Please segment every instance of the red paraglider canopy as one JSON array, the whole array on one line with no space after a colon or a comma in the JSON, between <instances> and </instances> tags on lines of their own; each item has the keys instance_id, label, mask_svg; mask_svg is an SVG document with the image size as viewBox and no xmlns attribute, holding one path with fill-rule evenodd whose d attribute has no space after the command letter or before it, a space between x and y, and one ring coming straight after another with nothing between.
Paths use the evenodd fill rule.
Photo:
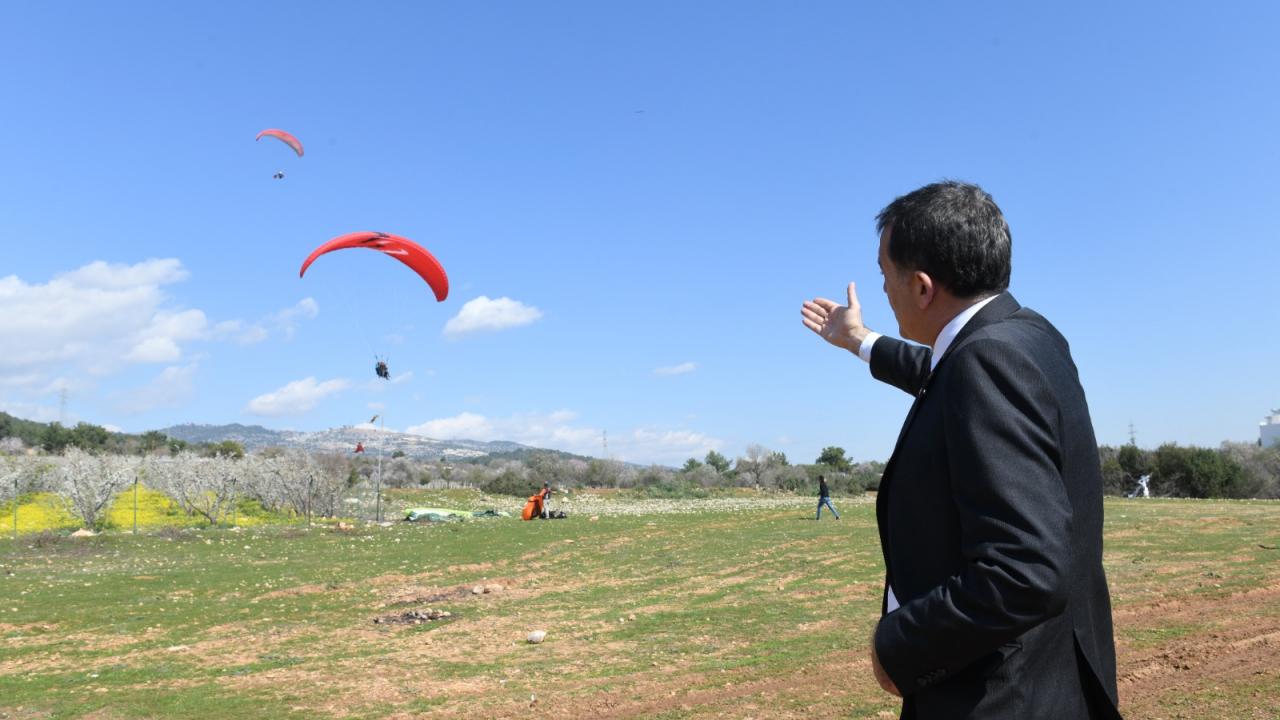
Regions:
<instances>
[{"instance_id":1,"label":"red paraglider canopy","mask_svg":"<svg viewBox=\"0 0 1280 720\"><path fill-rule=\"evenodd\" d=\"M273 137L283 142L295 151L298 157L302 157L304 153L303 147L300 141L293 135L283 130L277 129L266 129L257 134L256 140L260 140L263 136Z\"/></svg>"},{"instance_id":2,"label":"red paraglider canopy","mask_svg":"<svg viewBox=\"0 0 1280 720\"><path fill-rule=\"evenodd\" d=\"M362 247L373 249L395 258L411 268L430 285L438 301L444 301L447 297L449 289L448 279L443 267L435 257L417 243L402 237L380 232L363 231L342 235L327 242L314 250L303 263L299 275L303 277L307 269L319 256L340 249Z\"/></svg>"}]
</instances>

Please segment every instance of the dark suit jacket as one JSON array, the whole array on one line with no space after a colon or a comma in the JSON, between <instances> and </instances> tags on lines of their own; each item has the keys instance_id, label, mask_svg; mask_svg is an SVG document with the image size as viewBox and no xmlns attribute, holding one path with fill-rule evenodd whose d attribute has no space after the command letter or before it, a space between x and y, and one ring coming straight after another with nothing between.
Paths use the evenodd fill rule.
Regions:
<instances>
[{"instance_id":1,"label":"dark suit jacket","mask_svg":"<svg viewBox=\"0 0 1280 720\"><path fill-rule=\"evenodd\" d=\"M1110 601L1102 564L1102 484L1097 446L1085 398L1066 340L1049 322L1004 293L971 317L930 374L931 350L885 336L872 347L872 376L917 396L880 482L877 517L889 583L902 607L881 619L873 642L882 665L904 695L903 718L938 719L1080 720L1087 718L1119 718Z\"/></svg>"}]
</instances>

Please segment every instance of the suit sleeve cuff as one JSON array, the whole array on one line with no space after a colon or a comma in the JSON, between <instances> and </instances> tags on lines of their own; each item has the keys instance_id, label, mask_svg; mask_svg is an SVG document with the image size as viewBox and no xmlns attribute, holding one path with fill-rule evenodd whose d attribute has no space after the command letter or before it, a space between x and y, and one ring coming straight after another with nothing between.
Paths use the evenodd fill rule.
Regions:
<instances>
[{"instance_id":1,"label":"suit sleeve cuff","mask_svg":"<svg viewBox=\"0 0 1280 720\"><path fill-rule=\"evenodd\" d=\"M872 348L877 339L881 338L881 334L874 332L870 332L863 340L858 351L858 356L865 362L870 363L872 355Z\"/></svg>"},{"instance_id":2,"label":"suit sleeve cuff","mask_svg":"<svg viewBox=\"0 0 1280 720\"><path fill-rule=\"evenodd\" d=\"M903 655L908 646L901 634L900 628L895 621L899 619L886 614L878 624L873 639L876 655L884 672L891 678L901 694L905 697L935 681L931 673L923 677L913 676L917 669Z\"/></svg>"}]
</instances>

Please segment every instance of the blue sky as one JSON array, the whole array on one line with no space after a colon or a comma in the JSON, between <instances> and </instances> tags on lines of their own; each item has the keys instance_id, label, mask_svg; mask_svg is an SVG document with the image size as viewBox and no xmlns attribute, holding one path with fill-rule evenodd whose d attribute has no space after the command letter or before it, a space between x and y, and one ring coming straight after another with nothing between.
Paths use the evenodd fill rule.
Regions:
<instances>
[{"instance_id":1,"label":"blue sky","mask_svg":"<svg viewBox=\"0 0 1280 720\"><path fill-rule=\"evenodd\" d=\"M858 281L869 326L897 330L878 283L873 215L895 196L945 176L981 183L1003 207L1014 235L1013 294L1054 321L1072 343L1101 442L1123 443L1133 422L1141 445L1254 440L1262 414L1280 404L1280 303L1276 283L1280 241L1280 48L1273 40L1280 13L1272 3L1076 5L1051 9L1024 4L673 2L385 3L372 10L347 3L10 3L0 6L0 199L0 408L40 420L58 419L64 387L67 417L137 431L188 421L312 429L357 423L383 411L389 427L440 436L504 439L598 455L605 430L615 457L675 464L713 448L733 457L755 442L808 463L824 445L843 445L855 459L886 459L910 398L872 380L862 362L827 346L800 325L799 303L818 294L839 299L848 280ZM432 250L449 271L453 292L441 305L409 270L379 254L353 250L322 257L301 280L296 271L310 249L333 236L364 229L402 233ZM305 158L255 133L285 127L307 146ZM503 327L445 334L445 324L462 315ZM375 382L373 355L388 355L395 383Z\"/></svg>"}]
</instances>

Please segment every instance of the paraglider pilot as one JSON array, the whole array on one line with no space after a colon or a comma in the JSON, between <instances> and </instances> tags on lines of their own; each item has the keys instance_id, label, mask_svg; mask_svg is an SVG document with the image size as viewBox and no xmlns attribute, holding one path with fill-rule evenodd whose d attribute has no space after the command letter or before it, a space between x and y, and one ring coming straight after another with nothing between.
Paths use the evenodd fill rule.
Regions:
<instances>
[{"instance_id":1,"label":"paraglider pilot","mask_svg":"<svg viewBox=\"0 0 1280 720\"><path fill-rule=\"evenodd\" d=\"M378 360L375 365L375 371L377 376L385 380L390 380L388 364L383 360Z\"/></svg>"},{"instance_id":2,"label":"paraglider pilot","mask_svg":"<svg viewBox=\"0 0 1280 720\"><path fill-rule=\"evenodd\" d=\"M541 510L541 519L549 519L549 513L548 502L552 491L548 482L544 481L543 487L539 493Z\"/></svg>"}]
</instances>

